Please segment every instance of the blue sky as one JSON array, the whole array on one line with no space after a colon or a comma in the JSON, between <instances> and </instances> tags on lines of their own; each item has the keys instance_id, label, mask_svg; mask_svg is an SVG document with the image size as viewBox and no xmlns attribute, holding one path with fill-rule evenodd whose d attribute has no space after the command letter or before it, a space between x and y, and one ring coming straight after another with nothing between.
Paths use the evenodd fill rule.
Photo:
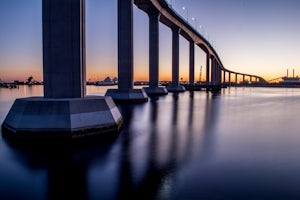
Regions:
<instances>
[{"instance_id":1,"label":"blue sky","mask_svg":"<svg viewBox=\"0 0 300 200\"><path fill-rule=\"evenodd\" d=\"M296 70L296 75L300 75L300 22L300 1L295 0L172 0L172 7L184 18L189 17L189 22L208 38L217 50L225 67L232 70L260 75L268 79L284 76L287 68ZM25 80L29 75L33 75L36 80L42 80L42 43L41 0L0 0L0 80ZM117 0L86 0L87 80L103 79L107 76L117 76ZM134 68L136 80L143 80L148 78L148 19L147 15L135 7L134 12L134 53ZM171 73L171 31L163 25L160 25L160 80L170 79ZM188 43L180 37L180 75L184 80L188 80ZM200 49L196 47L196 80L199 80L200 65L205 66L205 55ZM186 9L182 9L183 5Z\"/></svg>"}]
</instances>

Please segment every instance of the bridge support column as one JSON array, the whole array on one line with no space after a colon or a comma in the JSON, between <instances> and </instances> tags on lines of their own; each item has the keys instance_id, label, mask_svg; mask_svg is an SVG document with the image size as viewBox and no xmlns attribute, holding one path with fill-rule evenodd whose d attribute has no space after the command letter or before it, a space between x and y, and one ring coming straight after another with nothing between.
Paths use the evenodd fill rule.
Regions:
<instances>
[{"instance_id":1,"label":"bridge support column","mask_svg":"<svg viewBox=\"0 0 300 200\"><path fill-rule=\"evenodd\" d=\"M78 138L95 135L101 135L108 132L117 132L122 122L122 118L118 109L110 97L85 97L85 0L63 0L59 1L47 0L43 0L42 6L43 16L43 49L44 97L36 97L17 99L13 105L2 125L3 133L9 137L13 137L21 139L67 139Z\"/></svg>"},{"instance_id":2,"label":"bridge support column","mask_svg":"<svg viewBox=\"0 0 300 200\"><path fill-rule=\"evenodd\" d=\"M170 92L181 92L185 91L185 88L179 84L179 33L180 29L178 28L173 28L172 31L172 85L167 87L167 90Z\"/></svg>"},{"instance_id":3,"label":"bridge support column","mask_svg":"<svg viewBox=\"0 0 300 200\"><path fill-rule=\"evenodd\" d=\"M153 10L148 13L149 19L149 87L145 87L144 90L145 90L147 94L158 95L164 95L168 93L167 89L164 87L159 87L159 12Z\"/></svg>"},{"instance_id":4,"label":"bridge support column","mask_svg":"<svg viewBox=\"0 0 300 200\"><path fill-rule=\"evenodd\" d=\"M229 72L228 77L229 86L231 86L231 72Z\"/></svg>"},{"instance_id":5,"label":"bridge support column","mask_svg":"<svg viewBox=\"0 0 300 200\"><path fill-rule=\"evenodd\" d=\"M218 74L218 84L221 88L222 82L222 71L220 66L218 65L220 64L217 64Z\"/></svg>"},{"instance_id":6,"label":"bridge support column","mask_svg":"<svg viewBox=\"0 0 300 200\"><path fill-rule=\"evenodd\" d=\"M222 85L223 81L222 83L222 71L220 66L218 64L218 69L219 75L218 73L219 80L218 84L221 85Z\"/></svg>"},{"instance_id":7,"label":"bridge support column","mask_svg":"<svg viewBox=\"0 0 300 200\"><path fill-rule=\"evenodd\" d=\"M210 89L211 82L210 79L210 55L208 51L206 54L206 91L209 91Z\"/></svg>"},{"instance_id":8,"label":"bridge support column","mask_svg":"<svg viewBox=\"0 0 300 200\"><path fill-rule=\"evenodd\" d=\"M212 81L211 90L212 92L216 92L220 91L221 87L221 86L220 82L221 83L220 79L221 77L220 70L217 63L216 59L214 57L210 58L212 59L211 72L211 83Z\"/></svg>"},{"instance_id":9,"label":"bridge support column","mask_svg":"<svg viewBox=\"0 0 300 200\"><path fill-rule=\"evenodd\" d=\"M217 71L218 72L217 75L217 85L221 85L222 81L222 73L220 72L222 72L219 65L216 63Z\"/></svg>"},{"instance_id":10,"label":"bridge support column","mask_svg":"<svg viewBox=\"0 0 300 200\"><path fill-rule=\"evenodd\" d=\"M243 82L245 82L245 75L241 76L243 77Z\"/></svg>"},{"instance_id":11,"label":"bridge support column","mask_svg":"<svg viewBox=\"0 0 300 200\"><path fill-rule=\"evenodd\" d=\"M190 40L189 43L190 50L189 53L189 84L194 84L194 79L195 63L195 45L193 40Z\"/></svg>"},{"instance_id":12,"label":"bridge support column","mask_svg":"<svg viewBox=\"0 0 300 200\"><path fill-rule=\"evenodd\" d=\"M227 83L226 82L226 72L227 71L223 70L223 84Z\"/></svg>"},{"instance_id":13,"label":"bridge support column","mask_svg":"<svg viewBox=\"0 0 300 200\"><path fill-rule=\"evenodd\" d=\"M235 74L235 82L237 85L238 81L238 74Z\"/></svg>"},{"instance_id":14,"label":"bridge support column","mask_svg":"<svg viewBox=\"0 0 300 200\"><path fill-rule=\"evenodd\" d=\"M118 89L110 89L107 91L105 96L111 96L114 100L119 101L131 101L144 102L148 100L148 97L144 89L133 89L133 76L134 72L133 67L133 0L118 0Z\"/></svg>"},{"instance_id":15,"label":"bridge support column","mask_svg":"<svg viewBox=\"0 0 300 200\"><path fill-rule=\"evenodd\" d=\"M215 60L212 56L211 60L212 64L211 62L211 83L213 86L216 85L216 72L217 74L216 69L216 65Z\"/></svg>"}]
</instances>

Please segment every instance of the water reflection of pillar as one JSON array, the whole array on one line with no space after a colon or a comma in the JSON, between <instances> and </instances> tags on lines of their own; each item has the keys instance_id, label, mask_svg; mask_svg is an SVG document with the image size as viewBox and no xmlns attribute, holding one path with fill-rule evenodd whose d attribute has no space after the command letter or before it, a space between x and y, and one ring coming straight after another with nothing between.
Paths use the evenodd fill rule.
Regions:
<instances>
[{"instance_id":1,"label":"water reflection of pillar","mask_svg":"<svg viewBox=\"0 0 300 200\"><path fill-rule=\"evenodd\" d=\"M13 159L21 163L20 166L22 166L33 174L37 172L44 171L47 173L46 181L38 184L46 184L44 186L47 190L45 196L35 198L44 199L88 199L88 193L87 174L90 163L100 158L105 160L108 152L111 146L111 142L107 141L105 142L97 141L89 142L88 145L73 145L64 142L60 143L46 143L40 144L28 143L20 145L20 143L12 143L6 140L7 144L15 151L11 154L14 155ZM28 199L27 196L23 195L22 199ZM16 188L15 191L16 191L21 188Z\"/></svg>"},{"instance_id":2,"label":"water reflection of pillar","mask_svg":"<svg viewBox=\"0 0 300 200\"><path fill-rule=\"evenodd\" d=\"M211 153L212 149L212 144L214 139L215 131L216 124L218 123L218 119L219 103L220 94L216 93L212 93L212 95L211 96L207 94L206 104L205 108L205 112L204 131L203 145L204 155L207 156Z\"/></svg>"},{"instance_id":3,"label":"water reflection of pillar","mask_svg":"<svg viewBox=\"0 0 300 200\"><path fill-rule=\"evenodd\" d=\"M173 105L172 116L171 127L170 142L171 140L168 156L169 154L168 159L169 157L168 165L171 167L175 166L177 161L178 161L178 139L178 103L179 95L175 93L174 93L172 97L173 97Z\"/></svg>"},{"instance_id":4,"label":"water reflection of pillar","mask_svg":"<svg viewBox=\"0 0 300 200\"><path fill-rule=\"evenodd\" d=\"M173 99L173 106L172 115L172 119L171 124L172 122L172 127L173 129L176 125L177 127L178 112L178 95L179 94L175 93L172 95Z\"/></svg>"},{"instance_id":5,"label":"water reflection of pillar","mask_svg":"<svg viewBox=\"0 0 300 200\"><path fill-rule=\"evenodd\" d=\"M134 199L155 199L161 187L162 181L165 177L167 175L166 171L168 166L159 167L158 160L157 158L159 154L158 134L156 127L157 127L157 120L158 112L157 114L158 107L157 103L158 97L151 97L150 108L150 120L151 128L147 147L146 151L148 153L145 158L146 160L144 174L138 185L135 189Z\"/></svg>"},{"instance_id":6,"label":"water reflection of pillar","mask_svg":"<svg viewBox=\"0 0 300 200\"><path fill-rule=\"evenodd\" d=\"M151 118L151 123L154 125L156 125L157 117L158 113L157 112L158 107L157 109L158 104L157 106L157 100L160 99L156 96L150 97L151 101L150 100L151 110L151 115L150 120Z\"/></svg>"},{"instance_id":7,"label":"water reflection of pillar","mask_svg":"<svg viewBox=\"0 0 300 200\"><path fill-rule=\"evenodd\" d=\"M124 118L124 123L125 125L121 135L121 140L120 157L120 161L119 170L120 174L119 183L119 190L117 199L134 199L134 189L132 172L132 168L130 156L131 156L131 152L130 152L132 144L131 143L132 141L130 127L131 129L131 123L133 116L133 109L134 111L133 105L127 104L126 105L122 105L120 108L121 114L127 118Z\"/></svg>"},{"instance_id":8,"label":"water reflection of pillar","mask_svg":"<svg viewBox=\"0 0 300 200\"><path fill-rule=\"evenodd\" d=\"M56 159L56 161L52 160L49 164L49 168L48 175L49 179L48 184L48 198L53 200L58 199L67 199L71 198L82 199L87 199L88 195L87 194L87 169L88 163L79 163L75 161L72 161L72 152L65 153L67 152L61 152L62 156L56 156L50 159Z\"/></svg>"},{"instance_id":9,"label":"water reflection of pillar","mask_svg":"<svg viewBox=\"0 0 300 200\"><path fill-rule=\"evenodd\" d=\"M193 110L194 112L194 91L190 91L190 96L189 101L190 99L189 104L189 110L188 121L188 125L190 131L193 124L194 114Z\"/></svg>"},{"instance_id":10,"label":"water reflection of pillar","mask_svg":"<svg viewBox=\"0 0 300 200\"><path fill-rule=\"evenodd\" d=\"M194 129L193 125L194 119L194 91L190 91L189 106L188 118L187 127L186 137L187 137L186 141L184 157L187 159L188 158L192 155L193 146L194 136Z\"/></svg>"},{"instance_id":11,"label":"water reflection of pillar","mask_svg":"<svg viewBox=\"0 0 300 200\"><path fill-rule=\"evenodd\" d=\"M173 166L174 165L179 161L179 146L178 141L179 137L178 124L179 126L178 115L178 103L179 95L177 94L173 94L173 102L172 119L170 141L171 141L169 151L169 165Z\"/></svg>"}]
</instances>

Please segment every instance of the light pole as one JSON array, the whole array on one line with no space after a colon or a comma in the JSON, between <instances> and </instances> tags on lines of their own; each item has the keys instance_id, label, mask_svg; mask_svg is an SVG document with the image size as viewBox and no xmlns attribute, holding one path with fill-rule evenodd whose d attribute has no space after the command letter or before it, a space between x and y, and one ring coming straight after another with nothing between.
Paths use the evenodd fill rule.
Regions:
<instances>
[{"instance_id":1,"label":"light pole","mask_svg":"<svg viewBox=\"0 0 300 200\"><path fill-rule=\"evenodd\" d=\"M200 32L203 36L204 34L204 27L200 25L199 28L200 28ZM201 30L202 30L202 31L201 32Z\"/></svg>"},{"instance_id":2,"label":"light pole","mask_svg":"<svg viewBox=\"0 0 300 200\"><path fill-rule=\"evenodd\" d=\"M194 17L192 17L192 20L195 21L195 25L194 26L197 32L198 30L197 23L197 19Z\"/></svg>"},{"instance_id":3,"label":"light pole","mask_svg":"<svg viewBox=\"0 0 300 200\"><path fill-rule=\"evenodd\" d=\"M186 11L186 19L188 23L189 21L188 18L189 20L189 16L188 9L186 7L182 7L183 10Z\"/></svg>"},{"instance_id":4,"label":"light pole","mask_svg":"<svg viewBox=\"0 0 300 200\"><path fill-rule=\"evenodd\" d=\"M209 35L206 31L205 34L207 38L207 41L209 41Z\"/></svg>"}]
</instances>

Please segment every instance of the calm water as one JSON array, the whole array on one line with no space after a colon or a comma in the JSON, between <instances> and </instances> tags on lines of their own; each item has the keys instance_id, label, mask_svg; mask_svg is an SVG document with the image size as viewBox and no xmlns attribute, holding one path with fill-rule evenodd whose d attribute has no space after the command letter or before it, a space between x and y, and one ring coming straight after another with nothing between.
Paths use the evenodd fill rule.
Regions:
<instances>
[{"instance_id":1,"label":"calm water","mask_svg":"<svg viewBox=\"0 0 300 200\"><path fill-rule=\"evenodd\" d=\"M229 88L216 95L208 94L201 92L174 94L152 99L147 103L134 105L119 105L120 110L124 117L126 123L118 137L107 143L72 149L58 150L53 146L51 151L29 150L12 146L4 138L0 137L0 199L66 199L72 197L79 199L180 199L186 200L193 199L228 199L232 200L251 199L257 200L266 199L300 199L300 89L266 88ZM42 92L42 86L34 86L11 90L7 89L0 89L0 122L2 123L15 98L29 96L40 96ZM87 90L89 94L103 95L107 88L90 86Z\"/></svg>"}]
</instances>

